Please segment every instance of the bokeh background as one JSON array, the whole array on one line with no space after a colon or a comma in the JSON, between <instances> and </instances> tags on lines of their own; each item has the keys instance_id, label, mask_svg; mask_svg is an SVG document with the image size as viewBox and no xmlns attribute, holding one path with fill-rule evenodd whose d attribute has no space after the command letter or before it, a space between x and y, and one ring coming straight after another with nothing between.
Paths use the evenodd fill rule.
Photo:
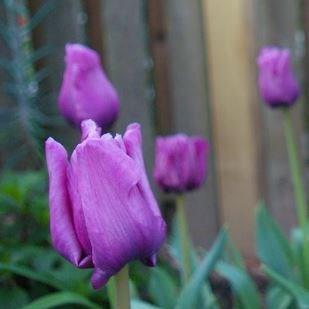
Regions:
<instances>
[{"instance_id":1,"label":"bokeh background","mask_svg":"<svg viewBox=\"0 0 309 309\"><path fill-rule=\"evenodd\" d=\"M89 45L100 53L105 70L117 89L121 99L121 114L113 130L122 133L127 124L136 121L142 124L146 162L149 175L152 175L155 136L180 132L203 135L210 139L211 147L207 183L198 191L187 195L186 208L192 236L197 246L209 247L222 224L228 224L231 234L237 245L246 256L254 256L254 211L258 202L264 199L267 206L278 220L286 232L296 223L295 210L280 112L266 109L258 97L256 83L256 55L263 45L276 45L291 48L299 79L303 86L302 100L294 109L294 120L305 177L309 177L309 104L309 2L305 0L189 0L61 0L1 0L0 11L0 64L2 68L0 72L1 156L2 175L11 171L40 170L45 164L37 149L42 149L44 137L51 136L72 147L79 139L78 133L64 123L57 112L56 102L64 67L64 47L67 42L79 42ZM170 197L157 193L162 204L172 208ZM13 187L21 178L15 177L9 179ZM42 201L37 216L46 205ZM14 5L18 7L17 11L11 10ZM28 191L32 188L30 180Z\"/></svg>"}]
</instances>

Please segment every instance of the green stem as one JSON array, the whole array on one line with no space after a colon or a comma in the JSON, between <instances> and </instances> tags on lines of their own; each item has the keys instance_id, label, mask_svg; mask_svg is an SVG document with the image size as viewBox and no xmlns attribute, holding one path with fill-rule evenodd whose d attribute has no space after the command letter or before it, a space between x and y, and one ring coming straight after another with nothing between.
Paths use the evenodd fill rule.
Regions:
<instances>
[{"instance_id":1,"label":"green stem","mask_svg":"<svg viewBox=\"0 0 309 309\"><path fill-rule=\"evenodd\" d=\"M299 160L298 159L296 143L295 142L290 109L284 109L284 129L287 147L291 174L296 204L297 214L299 224L303 235L303 239L302 266L302 271L303 281L306 287L309 288L309 263L308 265L309 257L309 241L306 229L307 221L307 206L305 192L304 188Z\"/></svg>"},{"instance_id":2,"label":"green stem","mask_svg":"<svg viewBox=\"0 0 309 309\"><path fill-rule=\"evenodd\" d=\"M178 229L180 237L181 254L183 267L182 272L183 270L183 284L186 285L189 281L191 274L190 248L190 241L187 222L186 217L184 205L184 199L183 195L179 195L177 198L177 211L176 209L177 219Z\"/></svg>"},{"instance_id":3,"label":"green stem","mask_svg":"<svg viewBox=\"0 0 309 309\"><path fill-rule=\"evenodd\" d=\"M126 266L120 270L114 277L115 283L115 296L116 294L115 301L115 308L118 309L130 309L130 298L129 283L129 279L128 266Z\"/></svg>"},{"instance_id":4,"label":"green stem","mask_svg":"<svg viewBox=\"0 0 309 309\"><path fill-rule=\"evenodd\" d=\"M116 288L115 281L114 277L111 277L109 280L107 287L108 299L109 299L110 307L113 309L117 308L116 307L115 301L116 297Z\"/></svg>"}]
</instances>

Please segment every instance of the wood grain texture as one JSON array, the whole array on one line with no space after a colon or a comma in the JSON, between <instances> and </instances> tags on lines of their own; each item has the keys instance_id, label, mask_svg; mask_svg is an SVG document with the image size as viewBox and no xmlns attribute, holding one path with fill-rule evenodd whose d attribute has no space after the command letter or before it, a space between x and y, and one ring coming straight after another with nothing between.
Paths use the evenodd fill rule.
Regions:
<instances>
[{"instance_id":1,"label":"wood grain texture","mask_svg":"<svg viewBox=\"0 0 309 309\"><path fill-rule=\"evenodd\" d=\"M280 112L272 110L266 107L260 102L262 117L262 123L263 147L265 162L264 161L265 178L264 195L268 206L287 234L292 227L296 224L296 215L293 188L291 181L288 159L283 129L282 116ZM267 45L276 45L290 48L295 57L296 52L295 39L295 35L297 18L296 13L296 3L291 0L262 0L255 3L255 15L256 55L262 46ZM302 106L299 104L293 107L293 112L294 124L297 136L300 138L301 134L302 120L301 114Z\"/></svg>"},{"instance_id":2,"label":"wood grain texture","mask_svg":"<svg viewBox=\"0 0 309 309\"><path fill-rule=\"evenodd\" d=\"M171 87L169 71L170 69L169 64L167 34L167 19L164 0L149 0L147 3L148 30L149 36L148 40L149 42L149 46L153 62L153 77L155 90L156 122L156 126L158 134L167 134L172 131L173 123L173 116L171 104L171 92L170 85Z\"/></svg>"},{"instance_id":3,"label":"wood grain texture","mask_svg":"<svg viewBox=\"0 0 309 309\"><path fill-rule=\"evenodd\" d=\"M129 0L125 1L117 0L106 0L102 2L102 27L104 30L104 41L105 51L104 55L106 67L110 77L117 89L121 100L121 107L120 116L117 122L116 128L118 132L123 132L128 124L135 122L139 122L142 126L144 150L144 155L146 159L146 166L150 177L152 175L152 171L154 151L154 107L153 100L149 97L148 92L151 87L149 84L149 69L150 59L147 53L147 44L145 34L145 28L144 9L141 1L135 0Z\"/></svg>"},{"instance_id":4,"label":"wood grain texture","mask_svg":"<svg viewBox=\"0 0 309 309\"><path fill-rule=\"evenodd\" d=\"M218 218L217 199L214 166L214 147L211 139L210 118L206 87L207 87L204 48L204 43L202 34L203 28L202 17L200 7L200 2L196 0L187 1L183 0L168 0L166 3L166 9L168 30L169 60L170 69L169 69L171 85L172 111L174 124L173 128L173 132L183 132L190 135L201 135L210 139L211 149L209 159L209 164L208 177L205 185L201 188L191 193L186 196L186 208L189 224L191 234L196 245L209 247L213 241L218 230Z\"/></svg>"},{"instance_id":5,"label":"wood grain texture","mask_svg":"<svg viewBox=\"0 0 309 309\"><path fill-rule=\"evenodd\" d=\"M203 10L205 18L205 32L208 60L210 92L213 121L213 128L217 167L221 222L228 225L232 238L245 255L252 255L254 251L254 210L257 204L260 192L258 177L258 152L259 138L256 128L256 117L255 108L256 100L254 86L255 62L251 48L252 39L250 11L250 1L240 0L229 1L203 0Z\"/></svg>"}]
</instances>

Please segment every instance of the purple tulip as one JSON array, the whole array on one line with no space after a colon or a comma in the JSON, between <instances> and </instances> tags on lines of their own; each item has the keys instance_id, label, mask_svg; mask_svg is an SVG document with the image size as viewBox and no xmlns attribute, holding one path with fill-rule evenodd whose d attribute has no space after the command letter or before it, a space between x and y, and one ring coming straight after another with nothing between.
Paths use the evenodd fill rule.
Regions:
<instances>
[{"instance_id":1,"label":"purple tulip","mask_svg":"<svg viewBox=\"0 0 309 309\"><path fill-rule=\"evenodd\" d=\"M290 106L295 103L300 93L299 85L293 72L292 68L290 51L287 49L281 49L273 47L267 47L262 49L258 57L257 61L259 68L259 76L258 80L260 93L266 103L267 104L272 107L279 107Z\"/></svg>"},{"instance_id":2,"label":"purple tulip","mask_svg":"<svg viewBox=\"0 0 309 309\"><path fill-rule=\"evenodd\" d=\"M183 192L198 188L204 181L206 177L208 147L209 149L208 143L204 138L198 137L189 137L183 134L177 134L177 135L165 137L158 137L156 141L156 153L154 173L154 179L161 189L168 192Z\"/></svg>"},{"instance_id":3,"label":"purple tulip","mask_svg":"<svg viewBox=\"0 0 309 309\"><path fill-rule=\"evenodd\" d=\"M106 283L110 277L118 272L124 265L130 261L138 259L148 266L154 266L156 262L156 254L164 241L166 226L149 185L145 170L141 146L141 132L139 124L133 124L129 125L123 137L117 134L114 139L111 134L100 135L100 130L92 120L82 121L82 142L78 144L69 161L66 151L63 146L51 138L46 141L46 156L50 182L49 189L50 219L51 236L53 245L58 252L69 261L79 268L93 267L94 271L91 280L93 287L97 289Z\"/></svg>"},{"instance_id":4,"label":"purple tulip","mask_svg":"<svg viewBox=\"0 0 309 309\"><path fill-rule=\"evenodd\" d=\"M80 123L84 120L89 119L93 119L104 130L110 127L117 118L119 110L119 100L116 90L107 78L102 68L99 56L95 51L80 44L67 44L65 59L66 65L59 97L58 102L59 108L63 116L71 123L77 127L80 127Z\"/></svg>"}]
</instances>

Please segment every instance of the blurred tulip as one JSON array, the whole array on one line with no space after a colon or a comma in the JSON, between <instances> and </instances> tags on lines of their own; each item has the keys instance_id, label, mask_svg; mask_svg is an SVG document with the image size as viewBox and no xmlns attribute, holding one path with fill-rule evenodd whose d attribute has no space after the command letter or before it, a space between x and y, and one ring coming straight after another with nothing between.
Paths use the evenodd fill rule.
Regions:
<instances>
[{"instance_id":1,"label":"blurred tulip","mask_svg":"<svg viewBox=\"0 0 309 309\"><path fill-rule=\"evenodd\" d=\"M207 166L208 143L204 138L198 137L189 137L183 134L177 134L177 135L165 137L158 137L156 141L156 154L154 172L154 178L159 187L163 190L169 192L182 192L198 188L205 181Z\"/></svg>"},{"instance_id":2,"label":"blurred tulip","mask_svg":"<svg viewBox=\"0 0 309 309\"><path fill-rule=\"evenodd\" d=\"M155 256L165 238L165 223L161 216L158 206L149 185L145 170L141 146L141 133L139 124L130 124L123 137L117 134L115 138L108 134L100 135L100 130L92 120L82 121L82 141L75 149L69 162L67 157L67 153L63 146L51 138L46 141L46 156L50 182L49 189L50 217L51 236L53 245L58 252L77 267L93 267L94 271L91 280L94 288L98 288L105 284L110 277L115 274L130 261L139 259L148 266L154 266L156 262Z\"/></svg>"},{"instance_id":3,"label":"blurred tulip","mask_svg":"<svg viewBox=\"0 0 309 309\"><path fill-rule=\"evenodd\" d=\"M78 127L83 120L92 119L104 130L108 129L117 118L119 110L119 100L116 90L107 78L102 68L99 56L95 51L85 46L78 44L67 44L65 59L66 67L64 73L63 80L58 101L59 108L63 116L71 123Z\"/></svg>"},{"instance_id":4,"label":"blurred tulip","mask_svg":"<svg viewBox=\"0 0 309 309\"><path fill-rule=\"evenodd\" d=\"M299 97L300 91L298 83L292 69L290 50L286 49L281 49L273 47L267 47L262 49L258 57L257 61L259 68L259 76L258 80L260 93L267 105L275 107L289 106L296 102L297 98Z\"/></svg>"}]
</instances>

